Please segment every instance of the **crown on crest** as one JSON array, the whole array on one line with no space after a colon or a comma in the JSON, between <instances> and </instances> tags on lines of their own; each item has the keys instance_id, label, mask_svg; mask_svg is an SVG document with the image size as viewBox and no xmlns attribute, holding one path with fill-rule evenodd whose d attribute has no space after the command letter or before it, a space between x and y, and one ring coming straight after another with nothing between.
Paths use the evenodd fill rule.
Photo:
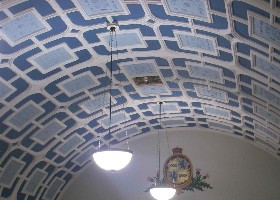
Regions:
<instances>
[{"instance_id":1,"label":"crown on crest","mask_svg":"<svg viewBox=\"0 0 280 200\"><path fill-rule=\"evenodd\" d=\"M175 154L182 154L183 149L178 147L176 147L172 149L174 155Z\"/></svg>"}]
</instances>

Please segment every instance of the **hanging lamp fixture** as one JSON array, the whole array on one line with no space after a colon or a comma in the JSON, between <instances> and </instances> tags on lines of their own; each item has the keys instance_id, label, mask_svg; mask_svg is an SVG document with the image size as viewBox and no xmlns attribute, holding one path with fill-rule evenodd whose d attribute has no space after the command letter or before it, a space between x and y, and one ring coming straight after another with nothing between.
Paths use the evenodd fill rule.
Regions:
<instances>
[{"instance_id":1,"label":"hanging lamp fixture","mask_svg":"<svg viewBox=\"0 0 280 200\"><path fill-rule=\"evenodd\" d=\"M109 137L108 148L104 150L99 149L93 153L93 158L96 164L100 167L105 170L112 171L116 171L121 169L127 166L129 163L132 157L133 153L129 148L127 149L111 148L110 146L111 134L112 112L112 87L113 61L113 45L114 35L116 40L116 31L119 30L119 26L117 21L112 21L114 22L107 22L107 28L110 32L110 39L109 43L110 49L110 86L109 93L110 97L109 110L109 124L108 133ZM116 43L117 45L117 40Z\"/></svg>"},{"instance_id":2,"label":"hanging lamp fixture","mask_svg":"<svg viewBox=\"0 0 280 200\"><path fill-rule=\"evenodd\" d=\"M157 200L168 200L172 198L175 194L176 193L176 189L173 187L168 186L170 185L165 184L163 179L161 179L161 173L160 168L161 170L160 161L161 154L160 145L160 141L159 128L158 131L157 137L158 141L158 170L156 174L156 178L155 182L154 187L150 188L150 192L151 196ZM161 124L161 109L163 102L159 102L160 123Z\"/></svg>"}]
</instances>

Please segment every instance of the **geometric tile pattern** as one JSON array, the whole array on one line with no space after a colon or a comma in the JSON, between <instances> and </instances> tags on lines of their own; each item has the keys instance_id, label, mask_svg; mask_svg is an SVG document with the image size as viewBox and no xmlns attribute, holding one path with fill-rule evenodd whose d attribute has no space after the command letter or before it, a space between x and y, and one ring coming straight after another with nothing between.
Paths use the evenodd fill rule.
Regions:
<instances>
[{"instance_id":1,"label":"geometric tile pattern","mask_svg":"<svg viewBox=\"0 0 280 200\"><path fill-rule=\"evenodd\" d=\"M182 14L192 16L196 16L200 17L207 18L207 10L205 5L205 1L201 0L197 1L193 0L187 1L188 0L178 1L166 0L167 7L170 12L176 14Z\"/></svg>"},{"instance_id":2,"label":"geometric tile pattern","mask_svg":"<svg viewBox=\"0 0 280 200\"><path fill-rule=\"evenodd\" d=\"M138 32L130 32L128 33L119 33L117 37L118 48L121 49L141 47L145 47L146 46L143 41L137 33ZM104 35L104 40L109 44L107 44L109 47L110 36L108 33L105 37Z\"/></svg>"},{"instance_id":3,"label":"geometric tile pattern","mask_svg":"<svg viewBox=\"0 0 280 200\"><path fill-rule=\"evenodd\" d=\"M157 76L158 74L156 70L156 68L153 63L139 63L137 64L133 64L125 65L124 68L126 71L129 77L133 78L135 77L152 76Z\"/></svg>"},{"instance_id":4,"label":"geometric tile pattern","mask_svg":"<svg viewBox=\"0 0 280 200\"><path fill-rule=\"evenodd\" d=\"M260 115L258 116L262 117L267 120L275 124L276 125L278 125L280 122L280 116L269 110L268 110L261 106L255 106L255 114Z\"/></svg>"},{"instance_id":5,"label":"geometric tile pattern","mask_svg":"<svg viewBox=\"0 0 280 200\"><path fill-rule=\"evenodd\" d=\"M254 85L254 87L253 94L261 98L262 99L267 101L273 105L278 106L276 107L280 106L280 96L278 96L275 94L260 86L256 85Z\"/></svg>"},{"instance_id":6,"label":"geometric tile pattern","mask_svg":"<svg viewBox=\"0 0 280 200\"><path fill-rule=\"evenodd\" d=\"M70 152L75 150L77 146L78 146L83 142L83 138L82 140L81 138L77 136L72 136L74 137L69 138L65 143L60 146L57 150L58 153L63 156L68 156L66 155L70 153Z\"/></svg>"},{"instance_id":7,"label":"geometric tile pattern","mask_svg":"<svg viewBox=\"0 0 280 200\"><path fill-rule=\"evenodd\" d=\"M280 38L276 36L280 34L280 29L273 26L268 23L265 22L257 18L253 17L252 20L252 34L256 36L258 38L263 39L269 42L273 43L278 46L280 46Z\"/></svg>"},{"instance_id":8,"label":"geometric tile pattern","mask_svg":"<svg viewBox=\"0 0 280 200\"><path fill-rule=\"evenodd\" d=\"M0 80L0 99L1 99L9 95L13 90L6 84Z\"/></svg>"},{"instance_id":9,"label":"geometric tile pattern","mask_svg":"<svg viewBox=\"0 0 280 200\"><path fill-rule=\"evenodd\" d=\"M228 125L220 123L214 122L209 122L209 127L217 129L221 129L225 131L231 131L232 129L232 127Z\"/></svg>"},{"instance_id":10,"label":"geometric tile pattern","mask_svg":"<svg viewBox=\"0 0 280 200\"><path fill-rule=\"evenodd\" d=\"M120 112L116 114L112 114L111 121L111 125L113 126L117 124L118 123L123 123L121 122L125 121L129 119L129 116L124 112ZM101 122L105 127L109 127L109 121L110 121L109 117L102 119Z\"/></svg>"},{"instance_id":11,"label":"geometric tile pattern","mask_svg":"<svg viewBox=\"0 0 280 200\"><path fill-rule=\"evenodd\" d=\"M185 120L183 119L170 119L168 120L162 120L162 125L165 127L172 127L185 126L186 124Z\"/></svg>"},{"instance_id":12,"label":"geometric tile pattern","mask_svg":"<svg viewBox=\"0 0 280 200\"><path fill-rule=\"evenodd\" d=\"M121 131L115 134L115 136L119 139L123 139L128 137L134 134L139 133L138 129L135 127L133 127L126 130L122 131Z\"/></svg>"},{"instance_id":13,"label":"geometric tile pattern","mask_svg":"<svg viewBox=\"0 0 280 200\"><path fill-rule=\"evenodd\" d=\"M261 132L275 140L277 143L279 140L279 135L275 133L267 128L257 123L255 125L255 129Z\"/></svg>"},{"instance_id":14,"label":"geometric tile pattern","mask_svg":"<svg viewBox=\"0 0 280 200\"><path fill-rule=\"evenodd\" d=\"M205 114L215 116L217 117L230 118L230 114L229 111L228 111L224 109L217 108L209 106L204 106Z\"/></svg>"},{"instance_id":15,"label":"geometric tile pattern","mask_svg":"<svg viewBox=\"0 0 280 200\"><path fill-rule=\"evenodd\" d=\"M42 70L49 70L53 68L58 65L60 65L65 62L73 58L72 57L65 49L66 48L61 47L59 48L42 55L38 57L34 58L34 62L36 62Z\"/></svg>"},{"instance_id":16,"label":"geometric tile pattern","mask_svg":"<svg viewBox=\"0 0 280 200\"><path fill-rule=\"evenodd\" d=\"M74 79L75 80L68 81L62 84L61 87L65 92L65 93L69 94L69 96L75 95L75 94L80 92L84 90L85 89L95 86L96 83L95 82L90 76L91 75L84 75L79 77Z\"/></svg>"},{"instance_id":17,"label":"geometric tile pattern","mask_svg":"<svg viewBox=\"0 0 280 200\"><path fill-rule=\"evenodd\" d=\"M205 87L196 87L197 91L197 96L202 97L209 99L214 99L219 101L226 102L227 99L226 94L225 92L209 89Z\"/></svg>"},{"instance_id":18,"label":"geometric tile pattern","mask_svg":"<svg viewBox=\"0 0 280 200\"><path fill-rule=\"evenodd\" d=\"M136 1L104 0L88 1L84 0L72 1L14 1L1 4L0 29L0 167L0 199L59 199L62 192L88 163L92 161L92 152L97 149L99 138L102 145L112 141L112 145L125 142L127 138L149 135L160 127L187 129L191 127L195 129L208 128L218 130L247 141L265 150L275 157L280 158L279 132L280 108L280 73L279 6L275 6L275 0L265 1L233 1L229 3L219 0L188 0ZM119 40L114 40L113 57L112 112L111 135L108 135L109 115L110 59L106 21L115 19L119 20L120 28L116 35ZM161 84L136 86L133 77L159 76ZM157 101L164 101L162 117L160 122Z\"/></svg>"},{"instance_id":19,"label":"geometric tile pattern","mask_svg":"<svg viewBox=\"0 0 280 200\"><path fill-rule=\"evenodd\" d=\"M124 11L119 0L110 0L112 1L106 0L96 0L95 2L83 0L78 0L79 3L88 16L104 14L108 14L118 12Z\"/></svg>"},{"instance_id":20,"label":"geometric tile pattern","mask_svg":"<svg viewBox=\"0 0 280 200\"><path fill-rule=\"evenodd\" d=\"M46 27L34 13L30 12L23 15L17 17L7 22L2 24L2 32L14 43L30 35L42 30L46 29Z\"/></svg>"},{"instance_id":21,"label":"geometric tile pattern","mask_svg":"<svg viewBox=\"0 0 280 200\"><path fill-rule=\"evenodd\" d=\"M29 194L33 196L35 195L38 189L42 183L45 178L46 178L48 174L45 172L38 169L36 169L33 173L30 179L25 186L23 190L24 192Z\"/></svg>"},{"instance_id":22,"label":"geometric tile pattern","mask_svg":"<svg viewBox=\"0 0 280 200\"><path fill-rule=\"evenodd\" d=\"M85 111L90 114L91 113L96 110L107 105L109 105L110 101L110 96L108 95L103 95L100 97L98 97L93 100L89 100L79 105L83 108L84 108Z\"/></svg>"},{"instance_id":23,"label":"geometric tile pattern","mask_svg":"<svg viewBox=\"0 0 280 200\"><path fill-rule=\"evenodd\" d=\"M180 34L177 36L179 37L180 45L182 49L196 50L202 52L206 52L214 54L216 54L215 44L213 40L208 39L200 37L190 35L186 35Z\"/></svg>"},{"instance_id":24,"label":"geometric tile pattern","mask_svg":"<svg viewBox=\"0 0 280 200\"><path fill-rule=\"evenodd\" d=\"M33 103L26 106L21 110L10 118L8 121L8 123L9 123L15 127L15 129L20 130L27 124L29 123L39 115L43 112L38 108Z\"/></svg>"},{"instance_id":25,"label":"geometric tile pattern","mask_svg":"<svg viewBox=\"0 0 280 200\"><path fill-rule=\"evenodd\" d=\"M189 66L190 68L190 76L196 78L204 79L213 81L214 82L222 83L223 82L221 72L215 69L205 68L206 67L193 66Z\"/></svg>"},{"instance_id":26,"label":"geometric tile pattern","mask_svg":"<svg viewBox=\"0 0 280 200\"><path fill-rule=\"evenodd\" d=\"M280 78L280 66L278 66L266 60L261 57L257 56L254 56L255 60L252 62L256 64L252 66L256 68L256 69L261 71L262 72L271 76L276 76L274 77Z\"/></svg>"},{"instance_id":27,"label":"geometric tile pattern","mask_svg":"<svg viewBox=\"0 0 280 200\"><path fill-rule=\"evenodd\" d=\"M174 113L179 112L178 105L177 103L165 103L164 105L163 103L161 110L162 108L162 113ZM151 105L150 107L151 111L157 114L159 114L159 105Z\"/></svg>"},{"instance_id":28,"label":"geometric tile pattern","mask_svg":"<svg viewBox=\"0 0 280 200\"><path fill-rule=\"evenodd\" d=\"M49 200L54 199L57 195L57 194L61 188L65 183L64 181L59 179L55 179L52 183L51 186L46 192L45 198Z\"/></svg>"},{"instance_id":29,"label":"geometric tile pattern","mask_svg":"<svg viewBox=\"0 0 280 200\"><path fill-rule=\"evenodd\" d=\"M16 160L10 160L6 165L5 169L2 171L0 179L0 183L5 186L10 187L11 187L17 175L20 171L24 165L24 164Z\"/></svg>"}]
</instances>

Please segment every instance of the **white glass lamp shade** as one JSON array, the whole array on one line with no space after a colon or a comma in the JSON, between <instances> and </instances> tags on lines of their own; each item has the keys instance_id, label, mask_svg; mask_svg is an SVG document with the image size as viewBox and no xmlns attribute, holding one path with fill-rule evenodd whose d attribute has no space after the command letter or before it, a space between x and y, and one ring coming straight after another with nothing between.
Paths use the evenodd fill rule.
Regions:
<instances>
[{"instance_id":1,"label":"white glass lamp shade","mask_svg":"<svg viewBox=\"0 0 280 200\"><path fill-rule=\"evenodd\" d=\"M128 150L118 149L109 149L105 150L99 150L93 153L93 158L96 164L103 169L106 170L114 171L119 170L123 168L128 165L131 159L133 154L132 151Z\"/></svg>"},{"instance_id":2,"label":"white glass lamp shade","mask_svg":"<svg viewBox=\"0 0 280 200\"><path fill-rule=\"evenodd\" d=\"M167 187L155 187L150 189L150 194L153 195L151 196L157 200L168 200L172 198L175 194L176 193L176 189L175 188Z\"/></svg>"}]
</instances>

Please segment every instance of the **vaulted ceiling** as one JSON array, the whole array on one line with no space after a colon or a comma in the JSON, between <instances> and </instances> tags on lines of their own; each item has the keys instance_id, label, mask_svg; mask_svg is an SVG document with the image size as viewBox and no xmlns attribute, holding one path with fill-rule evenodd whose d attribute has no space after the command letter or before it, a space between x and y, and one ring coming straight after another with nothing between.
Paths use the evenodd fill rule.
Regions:
<instances>
[{"instance_id":1,"label":"vaulted ceiling","mask_svg":"<svg viewBox=\"0 0 280 200\"><path fill-rule=\"evenodd\" d=\"M47 0L1 0L0 5L0 160L0 197L11 199L56 199L72 178L91 161L91 153L98 148L99 141L103 147L110 141L114 145L127 139L125 138L146 134L158 128L167 127L218 129L229 135L248 141L267 151L277 159L280 155L279 135L280 117L280 0L249 0L245 1L219 0ZM113 79L112 138L108 133L109 120L108 95L110 83L109 33L106 21L118 20L121 29L116 33L117 45L113 55L114 61ZM159 122L158 101L164 101L162 123ZM135 80L147 80L148 77L154 77L141 84Z\"/></svg>"}]
</instances>

